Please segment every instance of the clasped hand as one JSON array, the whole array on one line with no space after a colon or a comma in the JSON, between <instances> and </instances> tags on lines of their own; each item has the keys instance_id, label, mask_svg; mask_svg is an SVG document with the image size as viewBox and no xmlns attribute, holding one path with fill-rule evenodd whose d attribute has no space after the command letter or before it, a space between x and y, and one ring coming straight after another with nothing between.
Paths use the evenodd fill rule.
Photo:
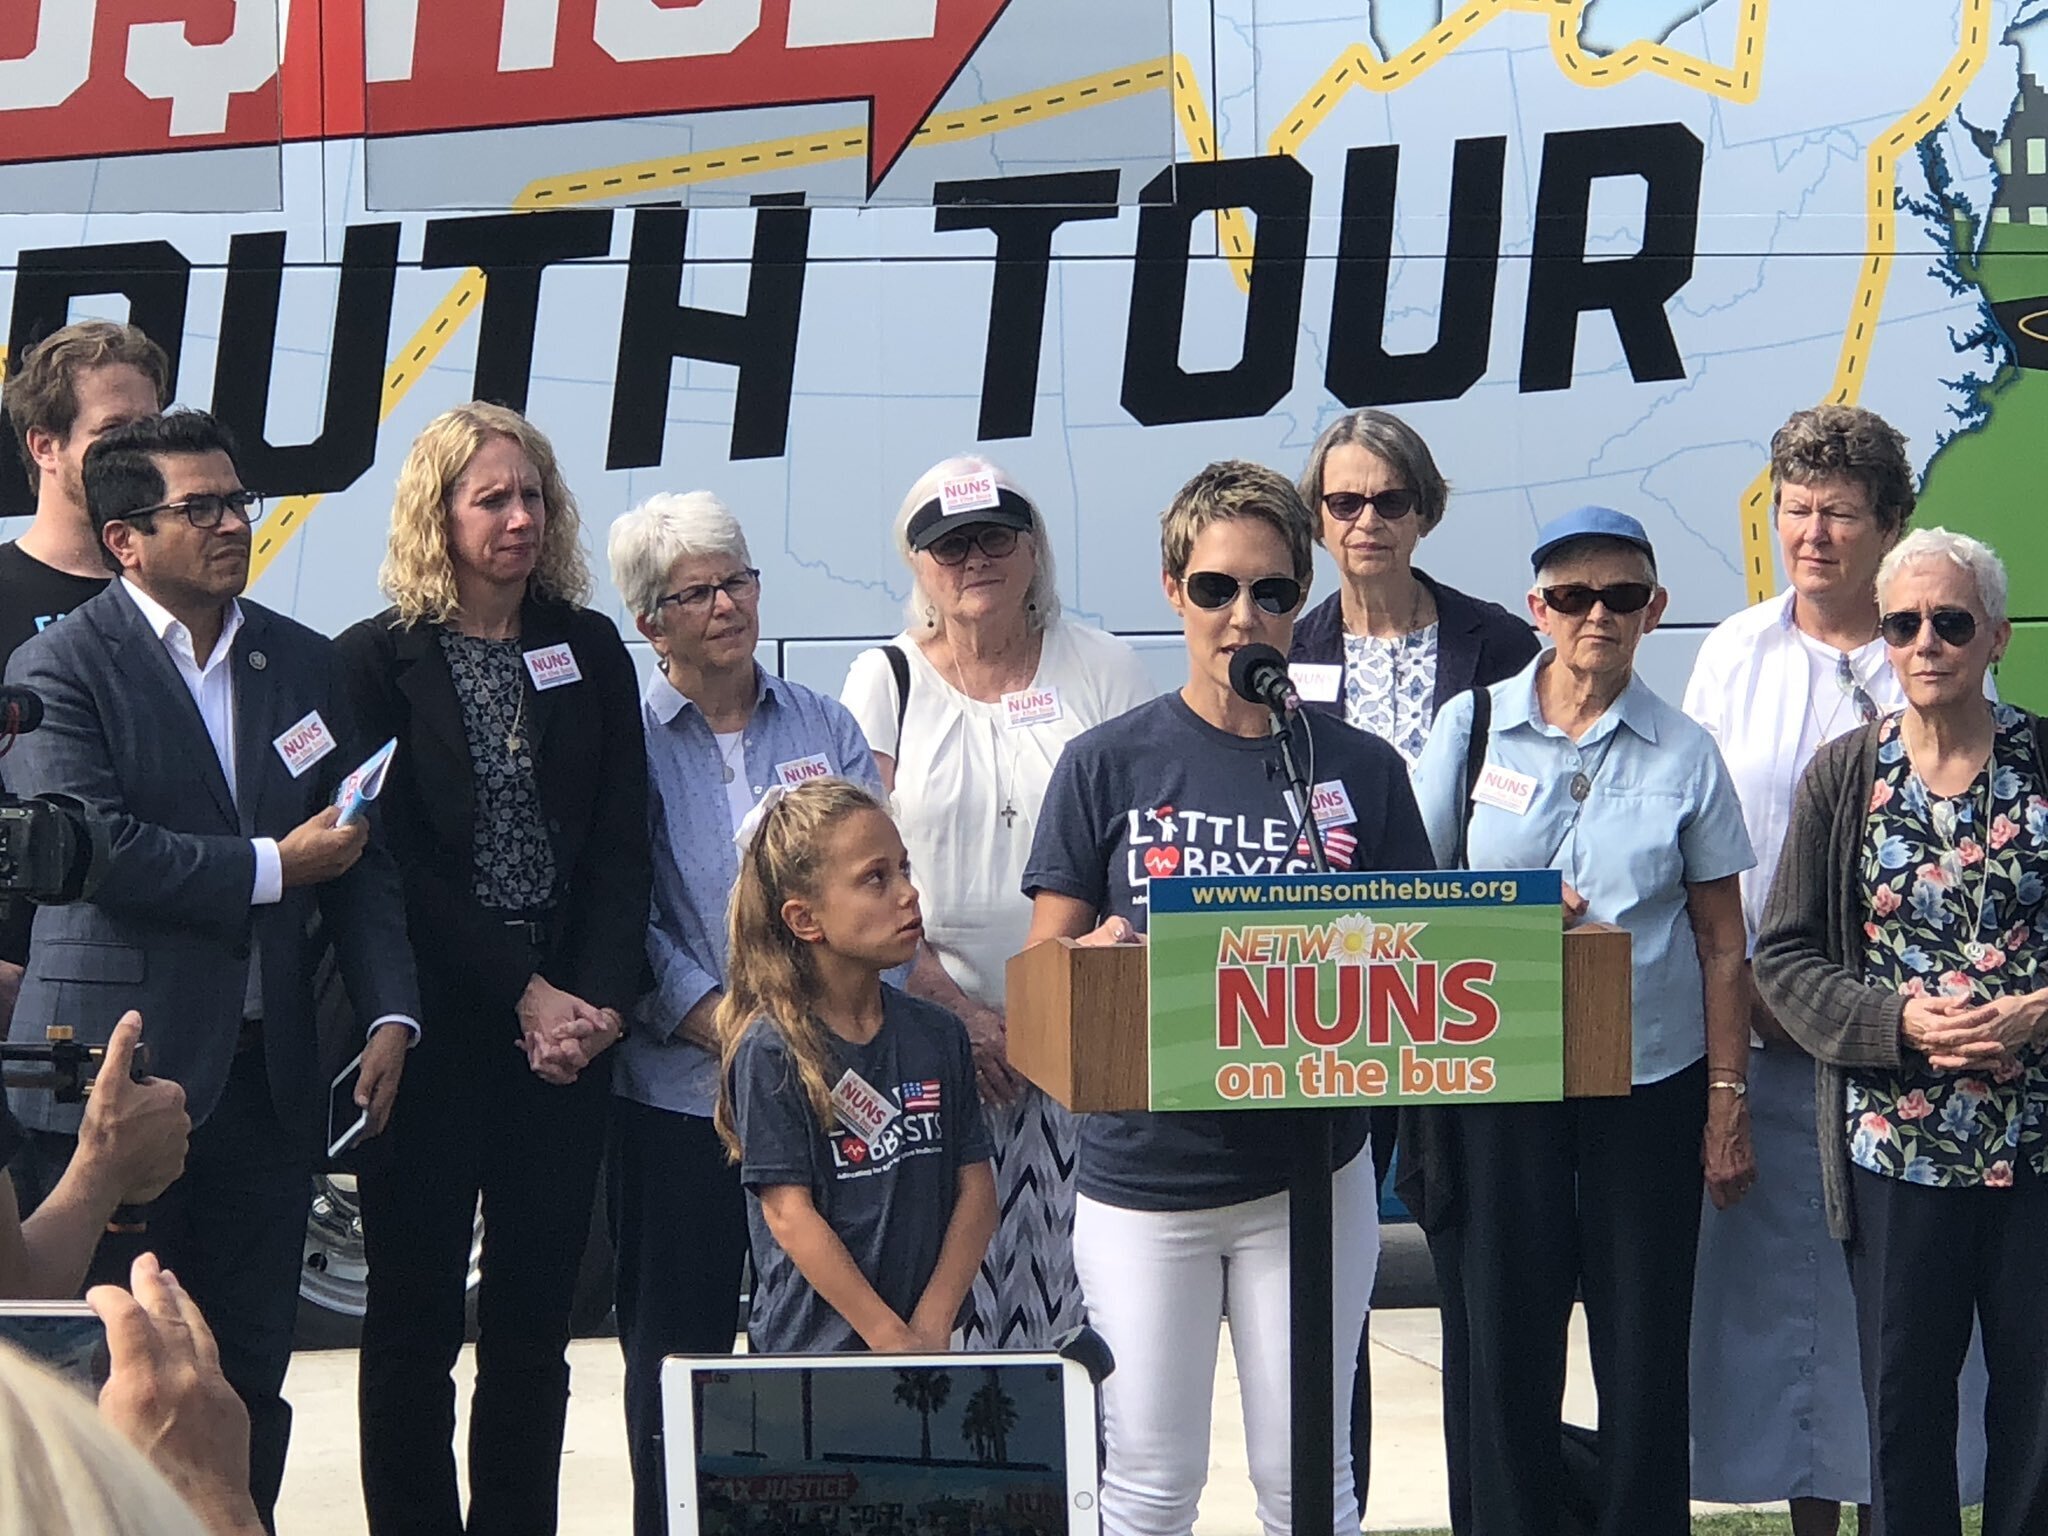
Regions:
<instances>
[{"instance_id":1,"label":"clasped hand","mask_svg":"<svg viewBox=\"0 0 2048 1536\"><path fill-rule=\"evenodd\" d=\"M1919 997L1906 1000L1900 1030L1906 1046L1925 1055L1933 1068L1944 1071L1982 1071L2003 1081L2017 1075L2021 1068L2018 1052L2036 1044L2048 1012L2048 992L2009 995L1985 1003L1966 997Z\"/></svg>"},{"instance_id":2,"label":"clasped hand","mask_svg":"<svg viewBox=\"0 0 2048 1536\"><path fill-rule=\"evenodd\" d=\"M530 1069L544 1081L561 1087L574 1082L584 1067L619 1039L624 1023L616 1010L596 1007L534 975L516 1005L521 1031L520 1047L526 1054Z\"/></svg>"}]
</instances>

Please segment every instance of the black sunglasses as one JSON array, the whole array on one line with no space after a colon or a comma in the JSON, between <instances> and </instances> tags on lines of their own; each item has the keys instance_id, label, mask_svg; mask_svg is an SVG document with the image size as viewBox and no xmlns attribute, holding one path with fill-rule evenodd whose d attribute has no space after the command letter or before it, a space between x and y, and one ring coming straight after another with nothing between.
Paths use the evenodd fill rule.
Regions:
<instances>
[{"instance_id":1,"label":"black sunglasses","mask_svg":"<svg viewBox=\"0 0 2048 1536\"><path fill-rule=\"evenodd\" d=\"M1407 517L1419 507L1419 497L1413 490L1398 487L1370 495L1354 492L1332 492L1324 494L1322 501L1324 509L1335 519L1346 523L1355 521L1369 505L1383 520L1394 521Z\"/></svg>"},{"instance_id":2,"label":"black sunglasses","mask_svg":"<svg viewBox=\"0 0 2048 1536\"><path fill-rule=\"evenodd\" d=\"M209 530L219 525L228 510L234 511L245 524L253 527L263 516L263 499L260 494L245 489L226 494L200 493L175 501L142 508L122 515L118 520L132 522L164 512L181 513L195 529Z\"/></svg>"},{"instance_id":3,"label":"black sunglasses","mask_svg":"<svg viewBox=\"0 0 2048 1536\"><path fill-rule=\"evenodd\" d=\"M1610 613L1621 615L1632 614L1645 608L1654 596L1655 588L1649 584L1630 582L1598 587L1574 583L1541 588L1538 593L1547 608L1568 616L1579 616L1588 613L1597 602L1603 604Z\"/></svg>"},{"instance_id":4,"label":"black sunglasses","mask_svg":"<svg viewBox=\"0 0 2048 1536\"><path fill-rule=\"evenodd\" d=\"M1977 634L1978 621L1970 611L1956 608L1938 608L1927 616L1937 637L1948 646L1959 648L1967 646ZM1901 648L1914 644L1921 630L1924 615L1914 610L1901 610L1881 615L1880 632L1888 645Z\"/></svg>"},{"instance_id":5,"label":"black sunglasses","mask_svg":"<svg viewBox=\"0 0 2048 1536\"><path fill-rule=\"evenodd\" d=\"M1183 578L1182 587L1189 599L1199 608L1212 611L1224 608L1234 602L1245 585L1236 577L1220 572L1202 571L1190 573ZM1250 581L1249 590L1254 604L1264 612L1277 616L1291 613L1298 607L1304 592L1302 584L1290 577L1272 576Z\"/></svg>"},{"instance_id":6,"label":"black sunglasses","mask_svg":"<svg viewBox=\"0 0 2048 1536\"><path fill-rule=\"evenodd\" d=\"M1003 525L986 524L952 532L926 546L926 552L941 565L953 566L965 563L971 549L978 547L982 554L989 559L1001 559L1013 552L1018 542L1019 530Z\"/></svg>"}]
</instances>

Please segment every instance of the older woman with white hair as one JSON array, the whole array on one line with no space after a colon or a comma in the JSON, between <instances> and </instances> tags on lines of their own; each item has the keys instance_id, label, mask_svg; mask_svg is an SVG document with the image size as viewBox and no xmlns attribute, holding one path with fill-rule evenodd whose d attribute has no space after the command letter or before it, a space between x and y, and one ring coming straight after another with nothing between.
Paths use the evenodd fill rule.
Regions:
<instances>
[{"instance_id":1,"label":"older woman with white hair","mask_svg":"<svg viewBox=\"0 0 2048 1536\"><path fill-rule=\"evenodd\" d=\"M840 704L758 666L760 575L738 522L716 496L701 492L656 495L612 524L608 546L613 580L660 664L643 693L655 890L646 944L655 984L616 1053L607 1192L634 1479L636 1536L665 1532L659 1369L665 1355L730 1352L748 1233L741 1185L713 1130L719 1054L713 1021L726 974L727 902L738 871L735 828L768 789L835 775L880 788L874 761L855 721Z\"/></svg>"},{"instance_id":2,"label":"older woman with white hair","mask_svg":"<svg viewBox=\"0 0 2048 1536\"><path fill-rule=\"evenodd\" d=\"M2010 644L2004 567L1985 544L1938 528L1908 534L1877 570L1879 628L1906 705L1820 748L1800 784L1754 955L1756 980L1766 1006L1815 1064L1824 1203L1831 1235L1846 1241L1869 1422L1876 1531L1931 1536L1961 1531L1955 1462L1959 1381L1974 1324L1981 1328L1987 1371L1984 1536L2048 1531L2048 1266L2048 990L2041 977L2048 898L2048 763L2038 717L1984 697L1985 674Z\"/></svg>"},{"instance_id":3,"label":"older woman with white hair","mask_svg":"<svg viewBox=\"0 0 2048 1536\"><path fill-rule=\"evenodd\" d=\"M1020 886L1051 771L1066 744L1081 732L1133 709L1154 693L1134 652L1118 638L1062 618L1044 515L1005 472L983 459L959 456L934 465L913 484L895 517L895 541L913 575L908 628L889 644L856 657L842 693L877 757L925 904L927 943L908 988L959 1013L968 1028L994 1143L1003 1221L974 1288L966 1338L975 1347L1039 1347L1082 1319L1071 1251L1075 1135L1066 1113L1007 1063L1003 1009L1006 962L1024 944L1032 912Z\"/></svg>"}]
</instances>

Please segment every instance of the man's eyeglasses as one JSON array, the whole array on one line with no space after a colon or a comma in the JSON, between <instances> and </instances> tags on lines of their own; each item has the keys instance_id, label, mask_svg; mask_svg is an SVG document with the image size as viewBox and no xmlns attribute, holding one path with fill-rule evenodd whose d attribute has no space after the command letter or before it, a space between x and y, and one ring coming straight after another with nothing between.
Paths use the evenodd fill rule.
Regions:
<instances>
[{"instance_id":1,"label":"man's eyeglasses","mask_svg":"<svg viewBox=\"0 0 2048 1536\"><path fill-rule=\"evenodd\" d=\"M257 493L245 489L229 493L200 493L175 501L138 509L122 515L119 520L129 522L166 512L182 514L196 530L210 530L218 526L229 511L233 511L244 524L253 527L263 516L263 498Z\"/></svg>"},{"instance_id":2,"label":"man's eyeglasses","mask_svg":"<svg viewBox=\"0 0 2048 1536\"><path fill-rule=\"evenodd\" d=\"M1233 603L1245 585L1238 578L1224 573L1204 571L1187 574L1182 583L1184 592L1198 608L1211 611L1221 609ZM1266 613L1277 616L1291 613L1301 604L1303 585L1290 577L1273 576L1254 580L1248 584L1254 605Z\"/></svg>"},{"instance_id":3,"label":"man's eyeglasses","mask_svg":"<svg viewBox=\"0 0 2048 1536\"><path fill-rule=\"evenodd\" d=\"M1383 521L1397 521L1415 512L1420 503L1416 491L1404 488L1395 488L1369 495L1355 492L1332 492L1324 494L1322 501L1324 509L1335 519L1348 523L1356 520L1369 505Z\"/></svg>"},{"instance_id":4,"label":"man's eyeglasses","mask_svg":"<svg viewBox=\"0 0 2048 1536\"><path fill-rule=\"evenodd\" d=\"M1596 602L1603 604L1611 614L1624 615L1636 613L1648 605L1656 590L1649 584L1631 582L1598 587L1582 584L1564 584L1541 588L1538 594L1546 606L1555 612L1569 616L1580 616L1590 612Z\"/></svg>"},{"instance_id":5,"label":"man's eyeglasses","mask_svg":"<svg viewBox=\"0 0 2048 1536\"><path fill-rule=\"evenodd\" d=\"M1014 551L1018 542L1019 530L1003 525L985 524L974 528L957 530L938 539L926 547L926 552L942 566L955 566L965 563L972 549L978 548L983 555L991 560L1005 558Z\"/></svg>"},{"instance_id":6,"label":"man's eyeglasses","mask_svg":"<svg viewBox=\"0 0 2048 1536\"><path fill-rule=\"evenodd\" d=\"M1837 687L1851 702L1862 722L1867 724L1879 720L1881 712L1875 701L1856 676L1847 654L1843 653L1838 656L1835 677Z\"/></svg>"},{"instance_id":7,"label":"man's eyeglasses","mask_svg":"<svg viewBox=\"0 0 2048 1536\"><path fill-rule=\"evenodd\" d=\"M708 611L718 594L724 594L735 606L753 599L759 592L760 573L758 569L748 568L717 583L693 585L658 597L655 606L656 611L672 606L684 613L694 614Z\"/></svg>"},{"instance_id":8,"label":"man's eyeglasses","mask_svg":"<svg viewBox=\"0 0 2048 1536\"><path fill-rule=\"evenodd\" d=\"M1926 615L1937 637L1948 646L1959 648L1969 645L1977 632L1977 618L1969 611L1957 608L1939 608ZM1880 632L1888 645L1901 648L1914 644L1922 629L1923 615L1918 611L1902 610L1881 615Z\"/></svg>"}]
</instances>

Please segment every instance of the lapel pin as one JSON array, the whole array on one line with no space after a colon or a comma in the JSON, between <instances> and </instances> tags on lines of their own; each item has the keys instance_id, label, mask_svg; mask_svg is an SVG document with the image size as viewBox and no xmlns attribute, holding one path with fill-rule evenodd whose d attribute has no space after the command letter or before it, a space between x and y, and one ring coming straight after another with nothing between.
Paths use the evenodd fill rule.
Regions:
<instances>
[{"instance_id":1,"label":"lapel pin","mask_svg":"<svg viewBox=\"0 0 2048 1536\"><path fill-rule=\"evenodd\" d=\"M267 667L268 663L266 654L260 651L250 651L248 659L250 667L254 670L261 671Z\"/></svg>"}]
</instances>

